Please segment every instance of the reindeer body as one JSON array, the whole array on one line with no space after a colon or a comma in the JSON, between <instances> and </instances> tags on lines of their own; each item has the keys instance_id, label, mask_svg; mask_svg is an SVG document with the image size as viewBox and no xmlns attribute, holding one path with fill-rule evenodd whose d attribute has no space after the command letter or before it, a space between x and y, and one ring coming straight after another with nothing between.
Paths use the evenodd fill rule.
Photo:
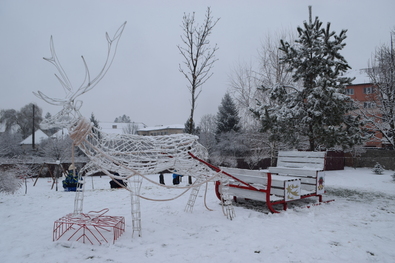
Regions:
<instances>
[{"instance_id":1,"label":"reindeer body","mask_svg":"<svg viewBox=\"0 0 395 263\"><path fill-rule=\"evenodd\" d=\"M92 89L104 76L108 70L114 58L117 45L126 24L126 21L118 30L112 39L106 34L108 45L108 52L106 61L98 76L91 80L88 68L82 56L86 71L86 77L84 82L77 91L73 92L72 86L55 53L52 37L50 43L52 57L46 60L50 62L58 69L60 77L55 75L61 83L67 94L65 99L53 99L40 92L33 94L51 104L63 106L62 110L52 118L44 121L41 125L48 127L67 127L74 143L90 158L90 162L83 170L98 169L104 172L113 179L129 180L128 189L131 193L131 204L133 228L133 233L137 232L141 237L140 189L143 178L156 184L145 175L159 173L166 170L175 171L179 174L196 177L194 184L187 186L185 192L192 188L191 194L185 210L192 211L200 186L217 177L218 173L192 158L188 152L192 152L202 159L206 159L208 155L207 151L198 141L198 137L193 135L185 134L158 136L143 136L124 134L106 134L95 128L88 120L81 116L79 110L82 105L82 101L76 101L77 97ZM74 214L81 214L83 205L83 192L76 191ZM234 217L233 207L229 205L226 213L229 219ZM229 196L224 195L224 201L229 204ZM219 178L223 180L223 173ZM117 172L119 176L112 174ZM170 186L157 185L166 187Z\"/></svg>"}]
</instances>

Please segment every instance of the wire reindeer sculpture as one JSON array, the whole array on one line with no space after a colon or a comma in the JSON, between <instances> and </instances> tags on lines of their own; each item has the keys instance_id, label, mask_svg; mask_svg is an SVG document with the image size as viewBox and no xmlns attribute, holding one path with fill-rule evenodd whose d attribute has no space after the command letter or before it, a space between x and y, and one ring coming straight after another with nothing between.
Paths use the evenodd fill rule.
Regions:
<instances>
[{"instance_id":1,"label":"wire reindeer sculpture","mask_svg":"<svg viewBox=\"0 0 395 263\"><path fill-rule=\"evenodd\" d=\"M83 56L82 57L85 68L85 80L75 92L66 73L63 69L56 55L52 35L50 41L51 58L43 58L55 66L59 75L55 74L66 93L66 97L62 99L49 97L39 91L35 95L50 104L64 107L61 111L49 119L44 120L41 124L41 128L60 127L68 128L70 137L73 141L73 150L76 145L89 157L90 161L83 169L87 174L97 171L102 171L116 182L117 179L129 181L127 187L121 186L131 192L131 208L133 235L136 231L141 237L141 223L140 198L147 198L140 195L140 190L143 178L160 186L171 188L173 186L164 186L149 179L146 175L159 173L166 170L180 174L195 177L195 182L191 185L176 188L184 190L181 194L168 200L177 198L192 189L185 211L192 211L200 186L214 180L221 180L225 186L228 179L224 174L216 172L191 156L190 152L202 159L208 158L208 152L198 141L198 137L190 134L180 134L157 136L143 136L127 134L107 134L94 127L79 111L83 103L76 99L96 86L108 71L115 57L118 43L125 27L126 21L116 32L112 38L106 33L108 45L107 57L103 67L97 76L92 79L86 62ZM222 196L223 211L230 220L235 216L230 197L225 189ZM77 190L74 202L74 215L82 214L84 190L85 184L82 184L82 191ZM85 173L79 172L80 176Z\"/></svg>"}]
</instances>

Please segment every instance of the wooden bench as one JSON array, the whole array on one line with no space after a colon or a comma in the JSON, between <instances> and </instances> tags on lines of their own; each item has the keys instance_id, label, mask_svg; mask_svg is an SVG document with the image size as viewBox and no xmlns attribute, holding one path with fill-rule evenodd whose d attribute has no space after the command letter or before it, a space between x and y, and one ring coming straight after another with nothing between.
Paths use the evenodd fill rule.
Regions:
<instances>
[{"instance_id":1,"label":"wooden bench","mask_svg":"<svg viewBox=\"0 0 395 263\"><path fill-rule=\"evenodd\" d=\"M305 198L313 196L319 196L319 202L322 202L322 195L325 191L324 185L325 179L325 162L326 152L314 152L292 151L280 151L278 155L277 166L268 168L269 172L274 175L296 177L301 179L301 198Z\"/></svg>"}]
</instances>

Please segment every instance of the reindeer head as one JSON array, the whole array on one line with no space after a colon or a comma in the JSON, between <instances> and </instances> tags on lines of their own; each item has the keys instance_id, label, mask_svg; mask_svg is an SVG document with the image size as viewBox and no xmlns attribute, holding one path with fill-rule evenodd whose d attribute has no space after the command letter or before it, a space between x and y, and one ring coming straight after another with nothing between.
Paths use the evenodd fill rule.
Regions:
<instances>
[{"instance_id":1,"label":"reindeer head","mask_svg":"<svg viewBox=\"0 0 395 263\"><path fill-rule=\"evenodd\" d=\"M82 105L82 101L75 99L81 95L92 89L104 76L110 67L114 59L118 43L127 22L124 22L115 34L113 38L108 37L110 36L106 32L106 37L108 44L108 51L105 63L98 75L93 79L91 79L88 67L83 56L82 58L85 68L85 79L79 88L75 92L67 75L63 69L56 55L52 35L50 39L51 58L43 58L54 65L60 75L55 74L56 78L58 79L66 93L66 97L62 99L56 98L51 98L39 91L37 93L33 92L36 96L50 104L54 105L63 106L63 109L55 115L49 119L44 120L40 125L43 129L54 127L64 128L62 127L68 127L78 121L81 116L79 110Z\"/></svg>"}]
</instances>

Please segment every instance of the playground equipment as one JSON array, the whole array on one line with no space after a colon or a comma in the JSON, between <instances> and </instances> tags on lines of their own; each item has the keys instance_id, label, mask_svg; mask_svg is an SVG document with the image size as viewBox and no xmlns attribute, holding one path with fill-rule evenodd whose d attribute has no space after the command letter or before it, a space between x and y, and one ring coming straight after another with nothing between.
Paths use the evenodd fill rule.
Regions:
<instances>
[{"instance_id":1,"label":"playground equipment","mask_svg":"<svg viewBox=\"0 0 395 263\"><path fill-rule=\"evenodd\" d=\"M83 84L74 92L72 86L55 53L52 36L50 42L52 58L44 58L53 64L59 73L58 79L66 92L66 97L62 99L51 98L39 91L34 95L53 105L63 106L62 110L52 118L44 120L41 124L42 127L63 127L68 128L70 137L73 141L73 147L78 146L91 160L80 172L79 180L83 180L80 175L98 170L102 171L116 182L120 180L128 180L128 186L120 185L131 192L131 203L133 234L136 232L141 237L140 187L143 179L156 183L144 175L158 173L167 170L196 178L195 182L190 186L176 188L185 190L179 196L192 189L185 211L192 211L200 186L215 179L226 182L224 174L215 172L207 166L192 157L187 153L192 152L201 159L205 159L207 155L207 150L197 142L198 136L186 134L179 134L163 136L143 136L123 134L107 134L99 130L80 114L79 110L82 105L82 101L76 101L77 97L92 89L104 76L110 67L115 56L118 43L126 24L126 21L117 31L112 39L106 34L108 45L108 52L105 64L100 73L92 80L86 63L82 56L86 71L86 77ZM93 219L82 212L85 184L82 184L82 189L77 188L74 204L74 212L63 217L56 221L54 227L54 241L65 235L71 231L75 231L68 239L78 236L78 240L87 238L91 242L95 240L99 242L102 228L112 228L122 234L122 218L117 219L117 223L111 223L104 227L100 224L104 221L113 221L101 213ZM230 197L224 190L222 196L224 212L230 220L235 216ZM88 238L87 233L95 233L99 233ZM74 225L79 225L76 231ZM113 174L118 172L119 176ZM72 157L74 161L74 151ZM166 187L170 186L157 185Z\"/></svg>"},{"instance_id":2,"label":"playground equipment","mask_svg":"<svg viewBox=\"0 0 395 263\"><path fill-rule=\"evenodd\" d=\"M62 174L65 174L66 172L61 164L57 162L44 162L40 168L40 169L36 178L33 185L34 186L36 185L38 180L41 175L44 168L47 168L48 172L50 175L52 179L52 182L51 191L56 184L56 192L58 189L58 177L52 173L58 166L62 170Z\"/></svg>"}]
</instances>

